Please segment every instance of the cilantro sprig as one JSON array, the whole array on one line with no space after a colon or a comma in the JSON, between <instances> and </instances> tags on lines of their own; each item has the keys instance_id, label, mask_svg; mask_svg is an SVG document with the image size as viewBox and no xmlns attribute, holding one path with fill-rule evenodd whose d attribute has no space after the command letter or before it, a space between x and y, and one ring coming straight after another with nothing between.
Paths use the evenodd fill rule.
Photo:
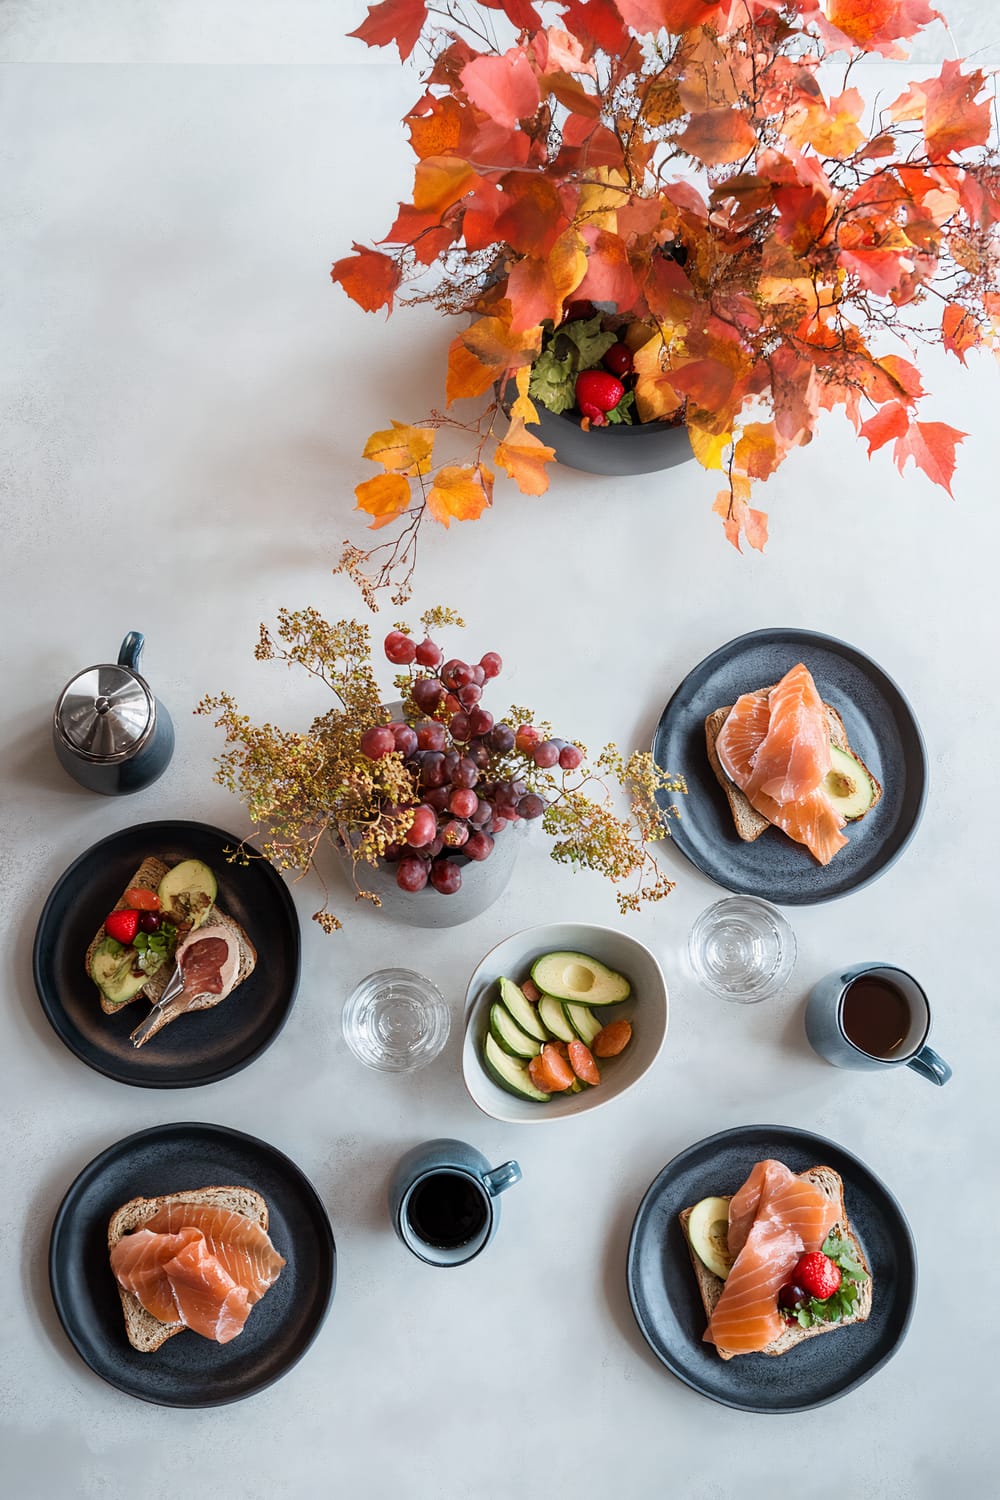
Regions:
<instances>
[{"instance_id":1,"label":"cilantro sprig","mask_svg":"<svg viewBox=\"0 0 1000 1500\"><path fill-rule=\"evenodd\" d=\"M821 1323L836 1323L852 1315L860 1293L860 1284L869 1279L868 1274L855 1257L850 1243L831 1231L821 1248L822 1252L831 1258L841 1270L842 1278L840 1288L828 1298L823 1300L812 1298L800 1308L794 1309L791 1315L803 1329L807 1329Z\"/></svg>"}]
</instances>

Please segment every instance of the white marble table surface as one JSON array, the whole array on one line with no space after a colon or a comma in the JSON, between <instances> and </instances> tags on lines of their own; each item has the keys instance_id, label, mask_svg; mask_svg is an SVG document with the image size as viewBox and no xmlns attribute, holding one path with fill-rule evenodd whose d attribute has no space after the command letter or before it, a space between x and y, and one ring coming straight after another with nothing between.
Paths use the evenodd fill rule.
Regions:
<instances>
[{"instance_id":1,"label":"white marble table surface","mask_svg":"<svg viewBox=\"0 0 1000 1500\"><path fill-rule=\"evenodd\" d=\"M340 1004L356 980L389 957L432 974L458 1014L470 970L495 940L539 920L616 921L613 897L596 876L557 871L536 839L502 901L471 924L439 935L396 927L359 908L330 939L309 922L317 888L295 888L305 938L300 994L284 1033L250 1069L208 1088L160 1093L119 1086L81 1065L48 1028L32 988L31 941L41 902L62 869L95 840L139 820L187 817L241 830L242 808L210 780L218 734L189 712L203 693L228 687L253 714L304 725L321 700L299 680L251 658L258 625L284 604L354 615L360 600L330 568L346 535L364 436L388 417L417 418L440 377L449 329L428 313L367 318L328 283L329 261L384 231L410 177L398 121L416 89L398 69L347 61L311 66L83 66L37 47L30 66L3 69L3 610L4 614L0 1238L5 1304L0 1404L4 1492L19 1500L135 1493L149 1500L332 1495L440 1500L676 1495L689 1500L798 1496L928 1500L993 1491L997 1026L995 1021L997 650L996 366L926 360L931 416L967 429L953 500L881 455L872 464L839 416L767 486L773 538L765 556L737 556L710 511L714 482L693 467L625 482L560 472L542 500L505 491L485 521L426 537L415 606L448 601L467 617L469 650L498 649L510 665L499 696L543 709L567 735L645 746L664 703L689 668L726 639L764 625L800 625L846 638L874 656L906 689L927 736L933 785L925 821L905 857L874 885L835 904L793 911L800 958L786 993L750 1010L713 1001L685 978L679 957L690 922L720 892L669 848L663 857L678 886L666 903L627 923L661 958L671 990L670 1034L657 1066L626 1100L567 1125L517 1130L479 1115L460 1085L460 1026L432 1067L402 1080L362 1069L340 1038ZM623 1275L629 1226L644 1189L669 1157L706 1134L753 1121L797 1125L832 1137L863 1158L900 1198L918 1242L921 1290L907 1342L876 1378L831 1408L769 1420L716 1407L675 1381L649 1353L631 1318ZM234 1407L189 1413L142 1405L99 1381L66 1344L47 1293L46 1256L50 1219L68 1182L102 1148L145 1125L200 1118L259 1134L293 1156L319 1188L338 1238L340 1284L328 1322L307 1357L274 1387ZM128 801L88 795L62 774L48 747L48 721L58 689L79 667L111 657L130 628L147 634L145 670L179 726L176 756L160 784ZM804 1043L801 1000L812 982L841 961L876 955L911 968L933 998L935 1042L956 1073L941 1091L906 1070L872 1077L829 1068ZM445 1275L419 1265L392 1237L383 1201L388 1171L406 1147L448 1133L524 1167L494 1246L470 1267ZM23 3L7 40L38 35Z\"/></svg>"}]
</instances>

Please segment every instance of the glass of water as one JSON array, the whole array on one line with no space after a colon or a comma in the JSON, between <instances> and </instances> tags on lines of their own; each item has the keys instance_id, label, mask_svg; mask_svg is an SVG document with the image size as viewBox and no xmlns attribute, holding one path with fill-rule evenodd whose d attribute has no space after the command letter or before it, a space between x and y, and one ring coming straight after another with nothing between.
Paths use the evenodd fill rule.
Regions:
<instances>
[{"instance_id":1,"label":"glass of water","mask_svg":"<svg viewBox=\"0 0 1000 1500\"><path fill-rule=\"evenodd\" d=\"M793 969L796 957L796 941L790 925L779 910L765 901L749 896L734 896L717 902L702 912L692 927L688 941L688 960L693 974L704 987L719 998L742 1004L755 1003L776 995L785 985Z\"/></svg>"},{"instance_id":2,"label":"glass of water","mask_svg":"<svg viewBox=\"0 0 1000 1500\"><path fill-rule=\"evenodd\" d=\"M450 1027L450 1011L441 993L431 981L411 970L395 968L374 972L363 979L348 998L342 1014L343 1034L351 1050L362 1063L374 1069L390 1072L414 1071L426 1065L438 1055L446 1043Z\"/></svg>"}]
</instances>

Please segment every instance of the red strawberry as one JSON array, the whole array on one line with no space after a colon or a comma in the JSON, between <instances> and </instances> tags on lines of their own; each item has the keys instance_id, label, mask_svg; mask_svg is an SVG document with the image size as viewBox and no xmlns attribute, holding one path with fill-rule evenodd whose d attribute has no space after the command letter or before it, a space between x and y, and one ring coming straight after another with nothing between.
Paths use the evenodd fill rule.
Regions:
<instances>
[{"instance_id":1,"label":"red strawberry","mask_svg":"<svg viewBox=\"0 0 1000 1500\"><path fill-rule=\"evenodd\" d=\"M607 371L593 369L581 372L577 378L575 390L576 402L582 414L598 426L607 425L606 413L616 407L624 395L624 387L621 382Z\"/></svg>"},{"instance_id":2,"label":"red strawberry","mask_svg":"<svg viewBox=\"0 0 1000 1500\"><path fill-rule=\"evenodd\" d=\"M127 908L112 912L105 920L105 930L107 935L127 946L133 943L138 930L139 920L139 911Z\"/></svg>"},{"instance_id":3,"label":"red strawberry","mask_svg":"<svg viewBox=\"0 0 1000 1500\"><path fill-rule=\"evenodd\" d=\"M622 378L633 372L634 365L632 352L624 342L618 342L610 347L603 356L603 364L615 377Z\"/></svg>"},{"instance_id":4,"label":"red strawberry","mask_svg":"<svg viewBox=\"0 0 1000 1500\"><path fill-rule=\"evenodd\" d=\"M811 1296L821 1301L828 1299L840 1288L842 1277L840 1267L828 1256L820 1251L805 1254L800 1258L794 1273L794 1282Z\"/></svg>"}]
</instances>

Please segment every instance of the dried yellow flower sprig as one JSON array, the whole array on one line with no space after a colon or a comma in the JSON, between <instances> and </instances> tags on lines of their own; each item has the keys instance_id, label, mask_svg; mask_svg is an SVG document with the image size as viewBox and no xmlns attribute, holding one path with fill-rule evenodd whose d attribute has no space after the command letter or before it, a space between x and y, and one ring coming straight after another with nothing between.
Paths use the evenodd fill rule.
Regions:
<instances>
[{"instance_id":1,"label":"dried yellow flower sprig","mask_svg":"<svg viewBox=\"0 0 1000 1500\"><path fill-rule=\"evenodd\" d=\"M677 813L676 805L661 809L662 795L686 792L684 780L661 769L646 752L624 758L614 745L606 746L591 769L583 745L555 739L548 724L516 705L499 721L480 704L484 684L501 671L500 657L489 651L476 665L445 657L428 632L463 623L453 610L438 606L422 615L423 639L417 643L406 624L397 625L385 639L385 655L402 670L394 679L404 710L394 721L374 674L369 626L347 619L330 625L315 609L280 610L275 631L261 626L255 657L301 668L327 685L337 702L301 733L252 723L227 692L204 698L195 712L213 716L226 737L213 779L245 802L257 846L245 842L231 855L244 861L256 853L299 878L318 869L317 856L326 841L351 858L356 897L380 906L380 898L359 879L359 865L395 867L398 885L415 892L430 884L444 897L459 888L464 866L487 858L512 822L540 817L557 861L597 871L613 882L622 913L667 896L674 885L658 868L650 846L667 835L665 819ZM617 815L608 782L615 781L628 797L628 815ZM313 917L328 933L342 925L325 904Z\"/></svg>"}]
</instances>

